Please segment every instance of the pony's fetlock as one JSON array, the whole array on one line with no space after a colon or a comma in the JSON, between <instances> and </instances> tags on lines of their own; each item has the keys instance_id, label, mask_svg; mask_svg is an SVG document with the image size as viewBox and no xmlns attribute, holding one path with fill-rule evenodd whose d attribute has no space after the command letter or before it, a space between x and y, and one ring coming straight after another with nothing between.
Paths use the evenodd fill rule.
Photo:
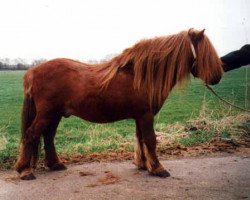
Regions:
<instances>
[{"instance_id":1,"label":"pony's fetlock","mask_svg":"<svg viewBox=\"0 0 250 200\"><path fill-rule=\"evenodd\" d=\"M147 170L147 168L145 162L141 162L143 161L139 162L135 159L133 162L134 166L135 164L139 170Z\"/></svg>"},{"instance_id":2,"label":"pony's fetlock","mask_svg":"<svg viewBox=\"0 0 250 200\"><path fill-rule=\"evenodd\" d=\"M18 173L21 174L21 172L30 167L28 166L23 164L23 161L19 158L15 165L15 168Z\"/></svg>"},{"instance_id":3,"label":"pony's fetlock","mask_svg":"<svg viewBox=\"0 0 250 200\"><path fill-rule=\"evenodd\" d=\"M23 170L20 174L20 179L25 180L33 180L37 178L35 177L31 168L30 168Z\"/></svg>"}]
</instances>

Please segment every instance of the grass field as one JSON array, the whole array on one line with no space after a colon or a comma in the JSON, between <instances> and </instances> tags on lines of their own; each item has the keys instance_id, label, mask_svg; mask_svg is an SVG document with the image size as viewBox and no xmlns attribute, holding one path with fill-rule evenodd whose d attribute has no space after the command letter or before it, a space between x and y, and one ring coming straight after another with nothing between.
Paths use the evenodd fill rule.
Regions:
<instances>
[{"instance_id":1,"label":"grass field","mask_svg":"<svg viewBox=\"0 0 250 200\"><path fill-rule=\"evenodd\" d=\"M58 128L56 139L57 150L61 154L69 155L76 152L83 153L100 152L112 149L118 149L125 143L130 143L126 146L130 151L133 148L132 143L134 136L134 120L125 120L118 122L103 125L90 123L74 117L62 120ZM192 80L188 86L175 89L167 100L160 112L155 118L155 124L156 130L161 131L168 125L177 122L183 122L190 119L196 118L200 115L201 111L205 114L214 119L219 119L226 116L235 115L241 112L222 103L205 88L199 80ZM20 136L20 114L22 103L22 77L25 71L0 71L0 166L6 163L13 163L17 156ZM246 86L245 79L245 67L225 74L220 84L213 87L222 96L228 100L243 107L244 107L247 100L248 110L250 106L250 71L248 68L248 95L245 97L245 90ZM184 145L190 144L189 141L183 140ZM206 141L211 136L204 135ZM202 139L197 142L203 142Z\"/></svg>"}]
</instances>

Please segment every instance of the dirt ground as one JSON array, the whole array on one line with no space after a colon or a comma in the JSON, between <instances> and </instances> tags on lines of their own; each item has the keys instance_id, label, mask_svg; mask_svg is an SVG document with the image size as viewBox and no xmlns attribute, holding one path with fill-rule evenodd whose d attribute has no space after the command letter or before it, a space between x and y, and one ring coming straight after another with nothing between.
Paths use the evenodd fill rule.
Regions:
<instances>
[{"instance_id":1,"label":"dirt ground","mask_svg":"<svg viewBox=\"0 0 250 200\"><path fill-rule=\"evenodd\" d=\"M95 163L75 164L68 165L68 171L52 172L44 169L40 169L35 172L37 179L32 181L20 181L14 171L0 171L0 199L3 200L45 199L62 200L77 199L81 200L86 199L165 199L224 199L250 199L250 154L235 154L233 155L223 155L212 157L204 157L168 160L161 161L162 163L172 175L166 179L149 176L146 171L138 171L130 161L118 162Z\"/></svg>"}]
</instances>

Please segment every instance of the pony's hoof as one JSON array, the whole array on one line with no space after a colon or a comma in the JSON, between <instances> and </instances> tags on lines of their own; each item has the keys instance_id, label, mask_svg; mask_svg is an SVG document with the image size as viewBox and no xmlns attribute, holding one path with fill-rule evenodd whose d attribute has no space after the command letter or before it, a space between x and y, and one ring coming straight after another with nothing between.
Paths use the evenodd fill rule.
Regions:
<instances>
[{"instance_id":1,"label":"pony's hoof","mask_svg":"<svg viewBox=\"0 0 250 200\"><path fill-rule=\"evenodd\" d=\"M162 177L160 178L165 178L170 176L170 173L168 171L164 170L157 172L150 172L150 175L155 176Z\"/></svg>"},{"instance_id":2,"label":"pony's hoof","mask_svg":"<svg viewBox=\"0 0 250 200\"><path fill-rule=\"evenodd\" d=\"M50 167L49 166L50 170L55 171L60 171L68 169L67 168L64 164L60 163L58 163L54 164L54 165Z\"/></svg>"},{"instance_id":3,"label":"pony's hoof","mask_svg":"<svg viewBox=\"0 0 250 200\"><path fill-rule=\"evenodd\" d=\"M20 179L23 180L32 180L36 179L36 178L33 173L30 173L26 174L28 173L24 173L20 175Z\"/></svg>"}]
</instances>

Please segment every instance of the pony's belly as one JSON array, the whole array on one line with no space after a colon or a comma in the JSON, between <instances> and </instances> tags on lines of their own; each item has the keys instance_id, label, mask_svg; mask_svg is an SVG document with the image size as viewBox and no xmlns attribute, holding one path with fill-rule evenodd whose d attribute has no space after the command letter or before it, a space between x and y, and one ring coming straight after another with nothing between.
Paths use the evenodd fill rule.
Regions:
<instances>
[{"instance_id":1,"label":"pony's belly","mask_svg":"<svg viewBox=\"0 0 250 200\"><path fill-rule=\"evenodd\" d=\"M99 123L106 123L113 122L125 119L131 118L133 117L122 113L116 114L96 112L91 111L93 112L76 113L72 115L74 115L81 118L82 119L90 122Z\"/></svg>"},{"instance_id":2,"label":"pony's belly","mask_svg":"<svg viewBox=\"0 0 250 200\"><path fill-rule=\"evenodd\" d=\"M76 109L74 110L72 114L83 119L91 122L100 123L105 123L112 122L125 119L132 118L133 118L133 109L127 107L123 105L119 105L111 104L107 105L103 104L99 105L100 104L97 104L93 105L84 105L80 107L82 108Z\"/></svg>"},{"instance_id":3,"label":"pony's belly","mask_svg":"<svg viewBox=\"0 0 250 200\"><path fill-rule=\"evenodd\" d=\"M67 107L73 109L72 115L74 115L91 122L101 123L105 123L112 122L125 119L135 119L144 114L148 109L148 104L143 95L139 95L132 90L131 91L127 89L125 90L113 88L110 85L109 89L101 93L97 92L94 92L89 89L85 89L86 93L70 101Z\"/></svg>"}]
</instances>

